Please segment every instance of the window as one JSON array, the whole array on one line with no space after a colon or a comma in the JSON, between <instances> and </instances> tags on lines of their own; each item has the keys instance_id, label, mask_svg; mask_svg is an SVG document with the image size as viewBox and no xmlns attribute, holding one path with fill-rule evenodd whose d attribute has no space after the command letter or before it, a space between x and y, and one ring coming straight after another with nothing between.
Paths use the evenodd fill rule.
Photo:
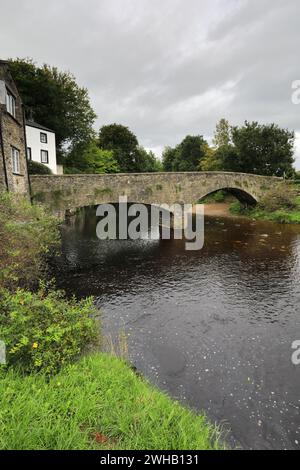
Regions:
<instances>
[{"instance_id":1,"label":"window","mask_svg":"<svg viewBox=\"0 0 300 470\"><path fill-rule=\"evenodd\" d=\"M41 131L40 136L40 142L43 143L47 143L47 135L46 133L42 133Z\"/></svg>"},{"instance_id":2,"label":"window","mask_svg":"<svg viewBox=\"0 0 300 470\"><path fill-rule=\"evenodd\" d=\"M32 152L30 147L27 147L27 158L30 162L32 159Z\"/></svg>"},{"instance_id":3,"label":"window","mask_svg":"<svg viewBox=\"0 0 300 470\"><path fill-rule=\"evenodd\" d=\"M47 150L41 150L41 163L47 164L49 163L49 159L48 152Z\"/></svg>"},{"instance_id":4,"label":"window","mask_svg":"<svg viewBox=\"0 0 300 470\"><path fill-rule=\"evenodd\" d=\"M20 174L20 154L19 150L13 147L12 148L12 163L13 173Z\"/></svg>"},{"instance_id":5,"label":"window","mask_svg":"<svg viewBox=\"0 0 300 470\"><path fill-rule=\"evenodd\" d=\"M6 91L6 104L7 112L13 116L14 117L16 117L16 100L14 96L7 90Z\"/></svg>"}]
</instances>

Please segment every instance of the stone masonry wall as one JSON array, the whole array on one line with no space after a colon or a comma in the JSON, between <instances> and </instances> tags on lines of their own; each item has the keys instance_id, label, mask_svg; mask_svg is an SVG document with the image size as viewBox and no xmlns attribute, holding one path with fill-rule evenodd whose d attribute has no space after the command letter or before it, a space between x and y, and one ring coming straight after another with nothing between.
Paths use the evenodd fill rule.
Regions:
<instances>
[{"instance_id":1,"label":"stone masonry wall","mask_svg":"<svg viewBox=\"0 0 300 470\"><path fill-rule=\"evenodd\" d=\"M2 149L4 150L4 154L8 185L8 191L16 192L29 195L29 189L26 158L26 147L24 131L24 124L22 103L15 84L9 72L8 66L4 63L0 61L0 81L14 96L16 100L16 117L11 116L6 110L5 97L1 93L0 112L0 118L1 122L0 131L0 139L2 139L2 144L0 147L0 153L3 153ZM20 154L20 174L13 174L12 162L12 146L19 150ZM4 181L3 155L0 155L1 159L0 166L0 180Z\"/></svg>"},{"instance_id":2,"label":"stone masonry wall","mask_svg":"<svg viewBox=\"0 0 300 470\"><path fill-rule=\"evenodd\" d=\"M5 174L3 160L3 154L1 142L1 131L0 133L0 191L3 191L7 189L6 187ZM1 115L0 118L1 120Z\"/></svg>"},{"instance_id":3,"label":"stone masonry wall","mask_svg":"<svg viewBox=\"0 0 300 470\"><path fill-rule=\"evenodd\" d=\"M25 142L22 125L14 121L12 117L5 113L2 117L2 132L6 167L9 191L16 192L24 194L28 193L28 181L25 150ZM12 166L12 146L18 149L20 153L20 174L14 174Z\"/></svg>"},{"instance_id":4,"label":"stone masonry wall","mask_svg":"<svg viewBox=\"0 0 300 470\"><path fill-rule=\"evenodd\" d=\"M281 184L282 180L277 178L237 173L209 172L198 172L196 173L159 173L137 174L91 175L65 175L57 176L39 175L31 177L31 183L33 200L43 203L51 207L53 211L58 212L69 210L75 210L76 208L104 203L113 203L119 201L119 196L127 196L129 202L153 204L195 203L202 198L211 193L221 189L231 189L239 199L251 203L258 201L264 192L277 184Z\"/></svg>"}]
</instances>

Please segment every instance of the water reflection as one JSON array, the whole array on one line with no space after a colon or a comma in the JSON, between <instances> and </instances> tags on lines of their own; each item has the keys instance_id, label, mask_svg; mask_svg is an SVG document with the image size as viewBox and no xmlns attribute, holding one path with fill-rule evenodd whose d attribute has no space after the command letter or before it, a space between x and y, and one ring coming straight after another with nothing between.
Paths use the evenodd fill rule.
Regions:
<instances>
[{"instance_id":1,"label":"water reflection","mask_svg":"<svg viewBox=\"0 0 300 470\"><path fill-rule=\"evenodd\" d=\"M185 242L179 240L99 241L95 235L95 208L88 208L63 226L63 256L57 261L56 270L58 283L69 292L79 296L94 295L103 312L104 331L115 335L124 328L129 334L129 351L132 362L156 384L181 400L198 409L205 409L212 420L225 421L231 432L230 443L247 448L299 448L300 436L299 408L300 404L300 368L291 364L291 343L300 338L300 322L298 308L300 297L299 275L300 227L277 225L266 222L256 222L238 218L207 217L205 227L205 245L203 251L185 252Z\"/></svg>"}]
</instances>

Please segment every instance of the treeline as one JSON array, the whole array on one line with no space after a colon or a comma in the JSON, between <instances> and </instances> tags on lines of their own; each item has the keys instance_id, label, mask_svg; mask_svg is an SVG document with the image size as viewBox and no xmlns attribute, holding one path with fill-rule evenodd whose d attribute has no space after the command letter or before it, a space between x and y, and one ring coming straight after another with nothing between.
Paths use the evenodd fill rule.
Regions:
<instances>
[{"instance_id":1,"label":"treeline","mask_svg":"<svg viewBox=\"0 0 300 470\"><path fill-rule=\"evenodd\" d=\"M264 175L291 176L295 173L293 166L294 160L294 143L295 137L294 132L281 128L274 124L266 125L261 125L256 122L246 122L242 127L232 127L226 119L221 119L216 128L212 146L201 136L187 136L179 145L174 148L167 147L163 154L163 166L165 171L226 171L252 173Z\"/></svg>"},{"instance_id":2,"label":"treeline","mask_svg":"<svg viewBox=\"0 0 300 470\"><path fill-rule=\"evenodd\" d=\"M146 149L140 146L136 136L125 126L118 124L112 124L101 127L99 135L88 142L77 146L71 150L65 160L67 173L110 173L125 172L153 172L162 171L162 164L151 151L147 152Z\"/></svg>"},{"instance_id":3,"label":"treeline","mask_svg":"<svg viewBox=\"0 0 300 470\"><path fill-rule=\"evenodd\" d=\"M232 126L224 118L217 124L212 145L208 143L202 135L187 136L174 148L166 147L163 153L162 163L153 153L140 146L137 138L131 130L121 124L111 124L102 127L98 133L94 130L96 115L91 106L87 89L79 86L73 75L68 72L60 72L57 68L46 65L39 67L30 59L10 60L10 67L24 102L27 117L55 131L56 135L58 162L64 165L66 173L105 173L128 172L185 171L226 171L255 173L264 175L293 176L295 172L293 167L295 134L274 124L261 125L256 122L246 122L242 127Z\"/></svg>"},{"instance_id":4,"label":"treeline","mask_svg":"<svg viewBox=\"0 0 300 470\"><path fill-rule=\"evenodd\" d=\"M87 89L78 85L73 75L68 72L61 72L57 68L47 65L39 66L34 63L32 59L17 59L9 61L12 74L23 100L27 119L35 121L53 130L56 135L57 155L58 163L63 164L67 173L95 173L161 171L162 165L152 152L146 151L139 143L136 136L125 126L114 124L102 127L98 135L94 129L94 124L97 117L92 108Z\"/></svg>"}]
</instances>

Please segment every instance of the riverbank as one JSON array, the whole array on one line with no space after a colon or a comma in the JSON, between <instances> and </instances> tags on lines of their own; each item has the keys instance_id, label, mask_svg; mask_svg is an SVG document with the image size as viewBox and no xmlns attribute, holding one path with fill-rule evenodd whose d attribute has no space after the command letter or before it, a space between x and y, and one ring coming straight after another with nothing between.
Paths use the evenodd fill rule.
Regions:
<instances>
[{"instance_id":1,"label":"riverbank","mask_svg":"<svg viewBox=\"0 0 300 470\"><path fill-rule=\"evenodd\" d=\"M300 224L300 203L299 186L289 183L283 189L279 187L269 190L261 201L255 206L246 206L235 199L232 195L228 194L224 191L219 191L198 202L204 205L206 216L219 217L246 217L255 220L261 220L272 221L281 224ZM193 209L195 214L196 208Z\"/></svg>"},{"instance_id":2,"label":"riverbank","mask_svg":"<svg viewBox=\"0 0 300 470\"><path fill-rule=\"evenodd\" d=\"M294 199L295 204L293 208L281 207L274 210L270 210L266 209L260 204L254 207L246 207L237 202L230 205L230 214L235 215L244 216L256 220L264 220L271 221L282 224L300 224L300 198L299 196Z\"/></svg>"},{"instance_id":3,"label":"riverbank","mask_svg":"<svg viewBox=\"0 0 300 470\"><path fill-rule=\"evenodd\" d=\"M51 253L53 241L58 242L56 222L42 210L10 195L5 194L0 197L0 234L1 238L0 265L1 282L0 289L1 310L0 325L0 340L5 341L7 364L0 366L0 424L2 431L0 438L0 449L61 449L111 449L204 450L220 448L218 430L201 414L194 413L166 396L137 375L123 360L108 354L100 353L82 357L88 345L96 340L97 332L93 321L94 309L91 298L80 301L66 299L62 293L56 291L55 286L46 282L45 256ZM34 269L27 269L34 258ZM41 286L37 289L38 281L42 279Z\"/></svg>"},{"instance_id":4,"label":"riverbank","mask_svg":"<svg viewBox=\"0 0 300 470\"><path fill-rule=\"evenodd\" d=\"M198 416L172 400L135 374L124 361L106 354L93 354L82 359L75 364L64 367L61 372L48 381L44 375L33 375L21 378L14 370L2 375L0 382L1 426L0 449L77 450L109 449L122 450L150 449L157 450L207 450L219 448L217 429L209 424L204 416Z\"/></svg>"}]
</instances>

